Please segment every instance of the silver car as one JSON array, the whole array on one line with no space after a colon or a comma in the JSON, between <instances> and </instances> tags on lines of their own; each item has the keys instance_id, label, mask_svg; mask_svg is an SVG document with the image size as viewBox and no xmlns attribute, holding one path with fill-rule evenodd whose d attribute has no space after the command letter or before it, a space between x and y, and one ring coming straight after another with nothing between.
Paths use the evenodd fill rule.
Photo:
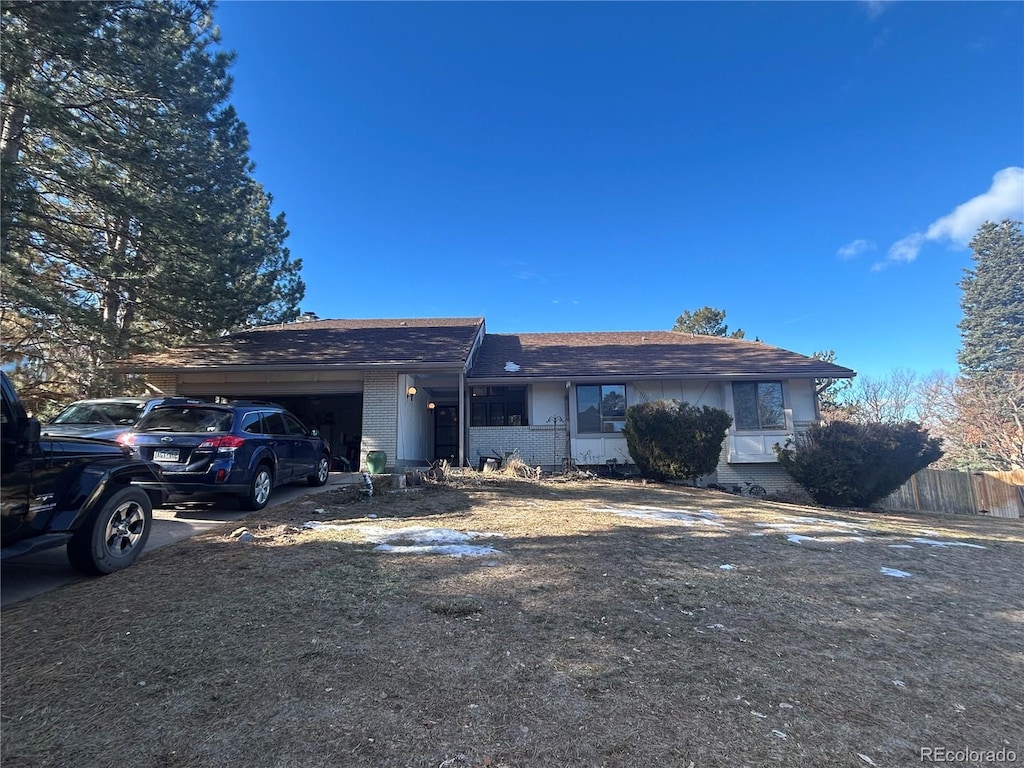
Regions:
<instances>
[{"instance_id":1,"label":"silver car","mask_svg":"<svg viewBox=\"0 0 1024 768\"><path fill-rule=\"evenodd\" d=\"M67 406L42 428L42 435L54 437L81 437L114 441L122 434L130 429L157 404L163 402L164 398L115 397L84 400L74 402Z\"/></svg>"}]
</instances>

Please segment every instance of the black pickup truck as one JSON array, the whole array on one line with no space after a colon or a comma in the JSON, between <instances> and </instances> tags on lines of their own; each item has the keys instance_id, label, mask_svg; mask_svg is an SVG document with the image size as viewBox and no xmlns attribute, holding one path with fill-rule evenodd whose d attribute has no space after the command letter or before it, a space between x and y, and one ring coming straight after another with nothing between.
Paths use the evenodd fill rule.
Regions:
<instances>
[{"instance_id":1,"label":"black pickup truck","mask_svg":"<svg viewBox=\"0 0 1024 768\"><path fill-rule=\"evenodd\" d=\"M0 416L0 435L2 439L0 507L2 511L2 539L0 543L0 559L5 560L43 549L66 545L69 561L79 571L89 574L107 574L131 565L141 553L151 532L153 507L161 502L161 491L145 491L133 484L140 482L162 484L162 472L157 464L132 458L129 449L108 441L63 437L41 437L40 421L28 416L5 372L2 376L2 412Z\"/></svg>"}]
</instances>

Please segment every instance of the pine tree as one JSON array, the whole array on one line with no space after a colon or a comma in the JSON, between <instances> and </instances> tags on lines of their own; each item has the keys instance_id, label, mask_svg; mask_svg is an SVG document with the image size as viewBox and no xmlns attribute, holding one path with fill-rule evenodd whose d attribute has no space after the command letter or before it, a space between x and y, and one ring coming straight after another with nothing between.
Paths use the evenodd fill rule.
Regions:
<instances>
[{"instance_id":1,"label":"pine tree","mask_svg":"<svg viewBox=\"0 0 1024 768\"><path fill-rule=\"evenodd\" d=\"M707 335L742 339L746 335L741 328L730 334L725 323L726 311L705 306L693 312L686 310L677 318L673 331L702 335Z\"/></svg>"},{"instance_id":2,"label":"pine tree","mask_svg":"<svg viewBox=\"0 0 1024 768\"><path fill-rule=\"evenodd\" d=\"M4 2L0 158L2 162L2 300L3 359L33 370L35 380L55 383L62 397L106 392L121 384L104 375L103 362L138 350L157 348L250 324L294 318L304 291L300 260L292 259L284 244L288 234L283 214L271 215L272 199L253 178L246 127L229 104L231 54L214 49L218 40L208 0L120 0L105 2L22 2Z\"/></svg>"},{"instance_id":3,"label":"pine tree","mask_svg":"<svg viewBox=\"0 0 1024 768\"><path fill-rule=\"evenodd\" d=\"M960 283L962 291L961 306L964 316L959 324L963 344L958 357L962 373L968 375L996 371L1024 371L1024 238L1020 222L1005 220L998 224L987 222L982 225L970 243L976 267L966 272Z\"/></svg>"},{"instance_id":4,"label":"pine tree","mask_svg":"<svg viewBox=\"0 0 1024 768\"><path fill-rule=\"evenodd\" d=\"M963 344L958 357L961 370L956 392L957 422L955 433L961 437L958 446L958 459L969 462L973 469L1024 469L1024 238L1019 221L1005 220L998 224L987 222L981 226L971 243L975 265L961 280L963 319L959 325Z\"/></svg>"}]
</instances>

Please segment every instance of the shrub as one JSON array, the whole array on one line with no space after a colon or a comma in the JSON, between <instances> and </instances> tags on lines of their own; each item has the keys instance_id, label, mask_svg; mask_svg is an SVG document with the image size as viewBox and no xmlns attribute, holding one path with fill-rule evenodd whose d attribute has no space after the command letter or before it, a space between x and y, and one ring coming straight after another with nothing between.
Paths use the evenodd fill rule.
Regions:
<instances>
[{"instance_id":1,"label":"shrub","mask_svg":"<svg viewBox=\"0 0 1024 768\"><path fill-rule=\"evenodd\" d=\"M704 406L700 408L689 404L675 401L657 401L638 404L627 408L623 434L627 441L628 450L642 475L656 480L681 479L693 482L698 477L712 472L717 465L723 441L732 419L724 410Z\"/></svg>"},{"instance_id":2,"label":"shrub","mask_svg":"<svg viewBox=\"0 0 1024 768\"><path fill-rule=\"evenodd\" d=\"M941 439L928 437L928 431L912 421L899 424L868 423L863 424L837 421L824 426L814 426L783 448L775 447L779 462L789 475L812 496L815 502L822 505L867 507L896 490L914 474L942 456Z\"/></svg>"}]
</instances>

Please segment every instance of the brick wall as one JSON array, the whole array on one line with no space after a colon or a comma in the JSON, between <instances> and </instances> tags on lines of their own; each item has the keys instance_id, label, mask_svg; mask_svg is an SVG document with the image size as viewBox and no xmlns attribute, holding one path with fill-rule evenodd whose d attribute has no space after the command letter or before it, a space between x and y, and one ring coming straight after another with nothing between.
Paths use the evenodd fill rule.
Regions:
<instances>
[{"instance_id":1,"label":"brick wall","mask_svg":"<svg viewBox=\"0 0 1024 768\"><path fill-rule=\"evenodd\" d=\"M177 376L174 374L154 374L150 373L145 376L147 384L156 389L162 394L168 396L174 396L177 392Z\"/></svg>"},{"instance_id":2,"label":"brick wall","mask_svg":"<svg viewBox=\"0 0 1024 768\"><path fill-rule=\"evenodd\" d=\"M561 463L566 454L566 435L565 426L538 425L517 427L470 427L469 432L469 440L466 455L470 466L477 467L481 456L493 456L495 451L501 454L518 449L522 460L532 466L540 466L549 470L561 467Z\"/></svg>"},{"instance_id":3,"label":"brick wall","mask_svg":"<svg viewBox=\"0 0 1024 768\"><path fill-rule=\"evenodd\" d=\"M365 375L363 387L362 434L359 461L361 470L366 470L366 453L375 450L385 451L387 458L387 471L394 467L397 453L398 405L398 374L394 372L372 372Z\"/></svg>"},{"instance_id":4,"label":"brick wall","mask_svg":"<svg viewBox=\"0 0 1024 768\"><path fill-rule=\"evenodd\" d=\"M781 494L790 495L802 493L800 489L778 463L744 463L730 464L720 460L716 472L717 478L716 482L728 488L734 485L744 487L746 482L759 484L770 494Z\"/></svg>"}]
</instances>

